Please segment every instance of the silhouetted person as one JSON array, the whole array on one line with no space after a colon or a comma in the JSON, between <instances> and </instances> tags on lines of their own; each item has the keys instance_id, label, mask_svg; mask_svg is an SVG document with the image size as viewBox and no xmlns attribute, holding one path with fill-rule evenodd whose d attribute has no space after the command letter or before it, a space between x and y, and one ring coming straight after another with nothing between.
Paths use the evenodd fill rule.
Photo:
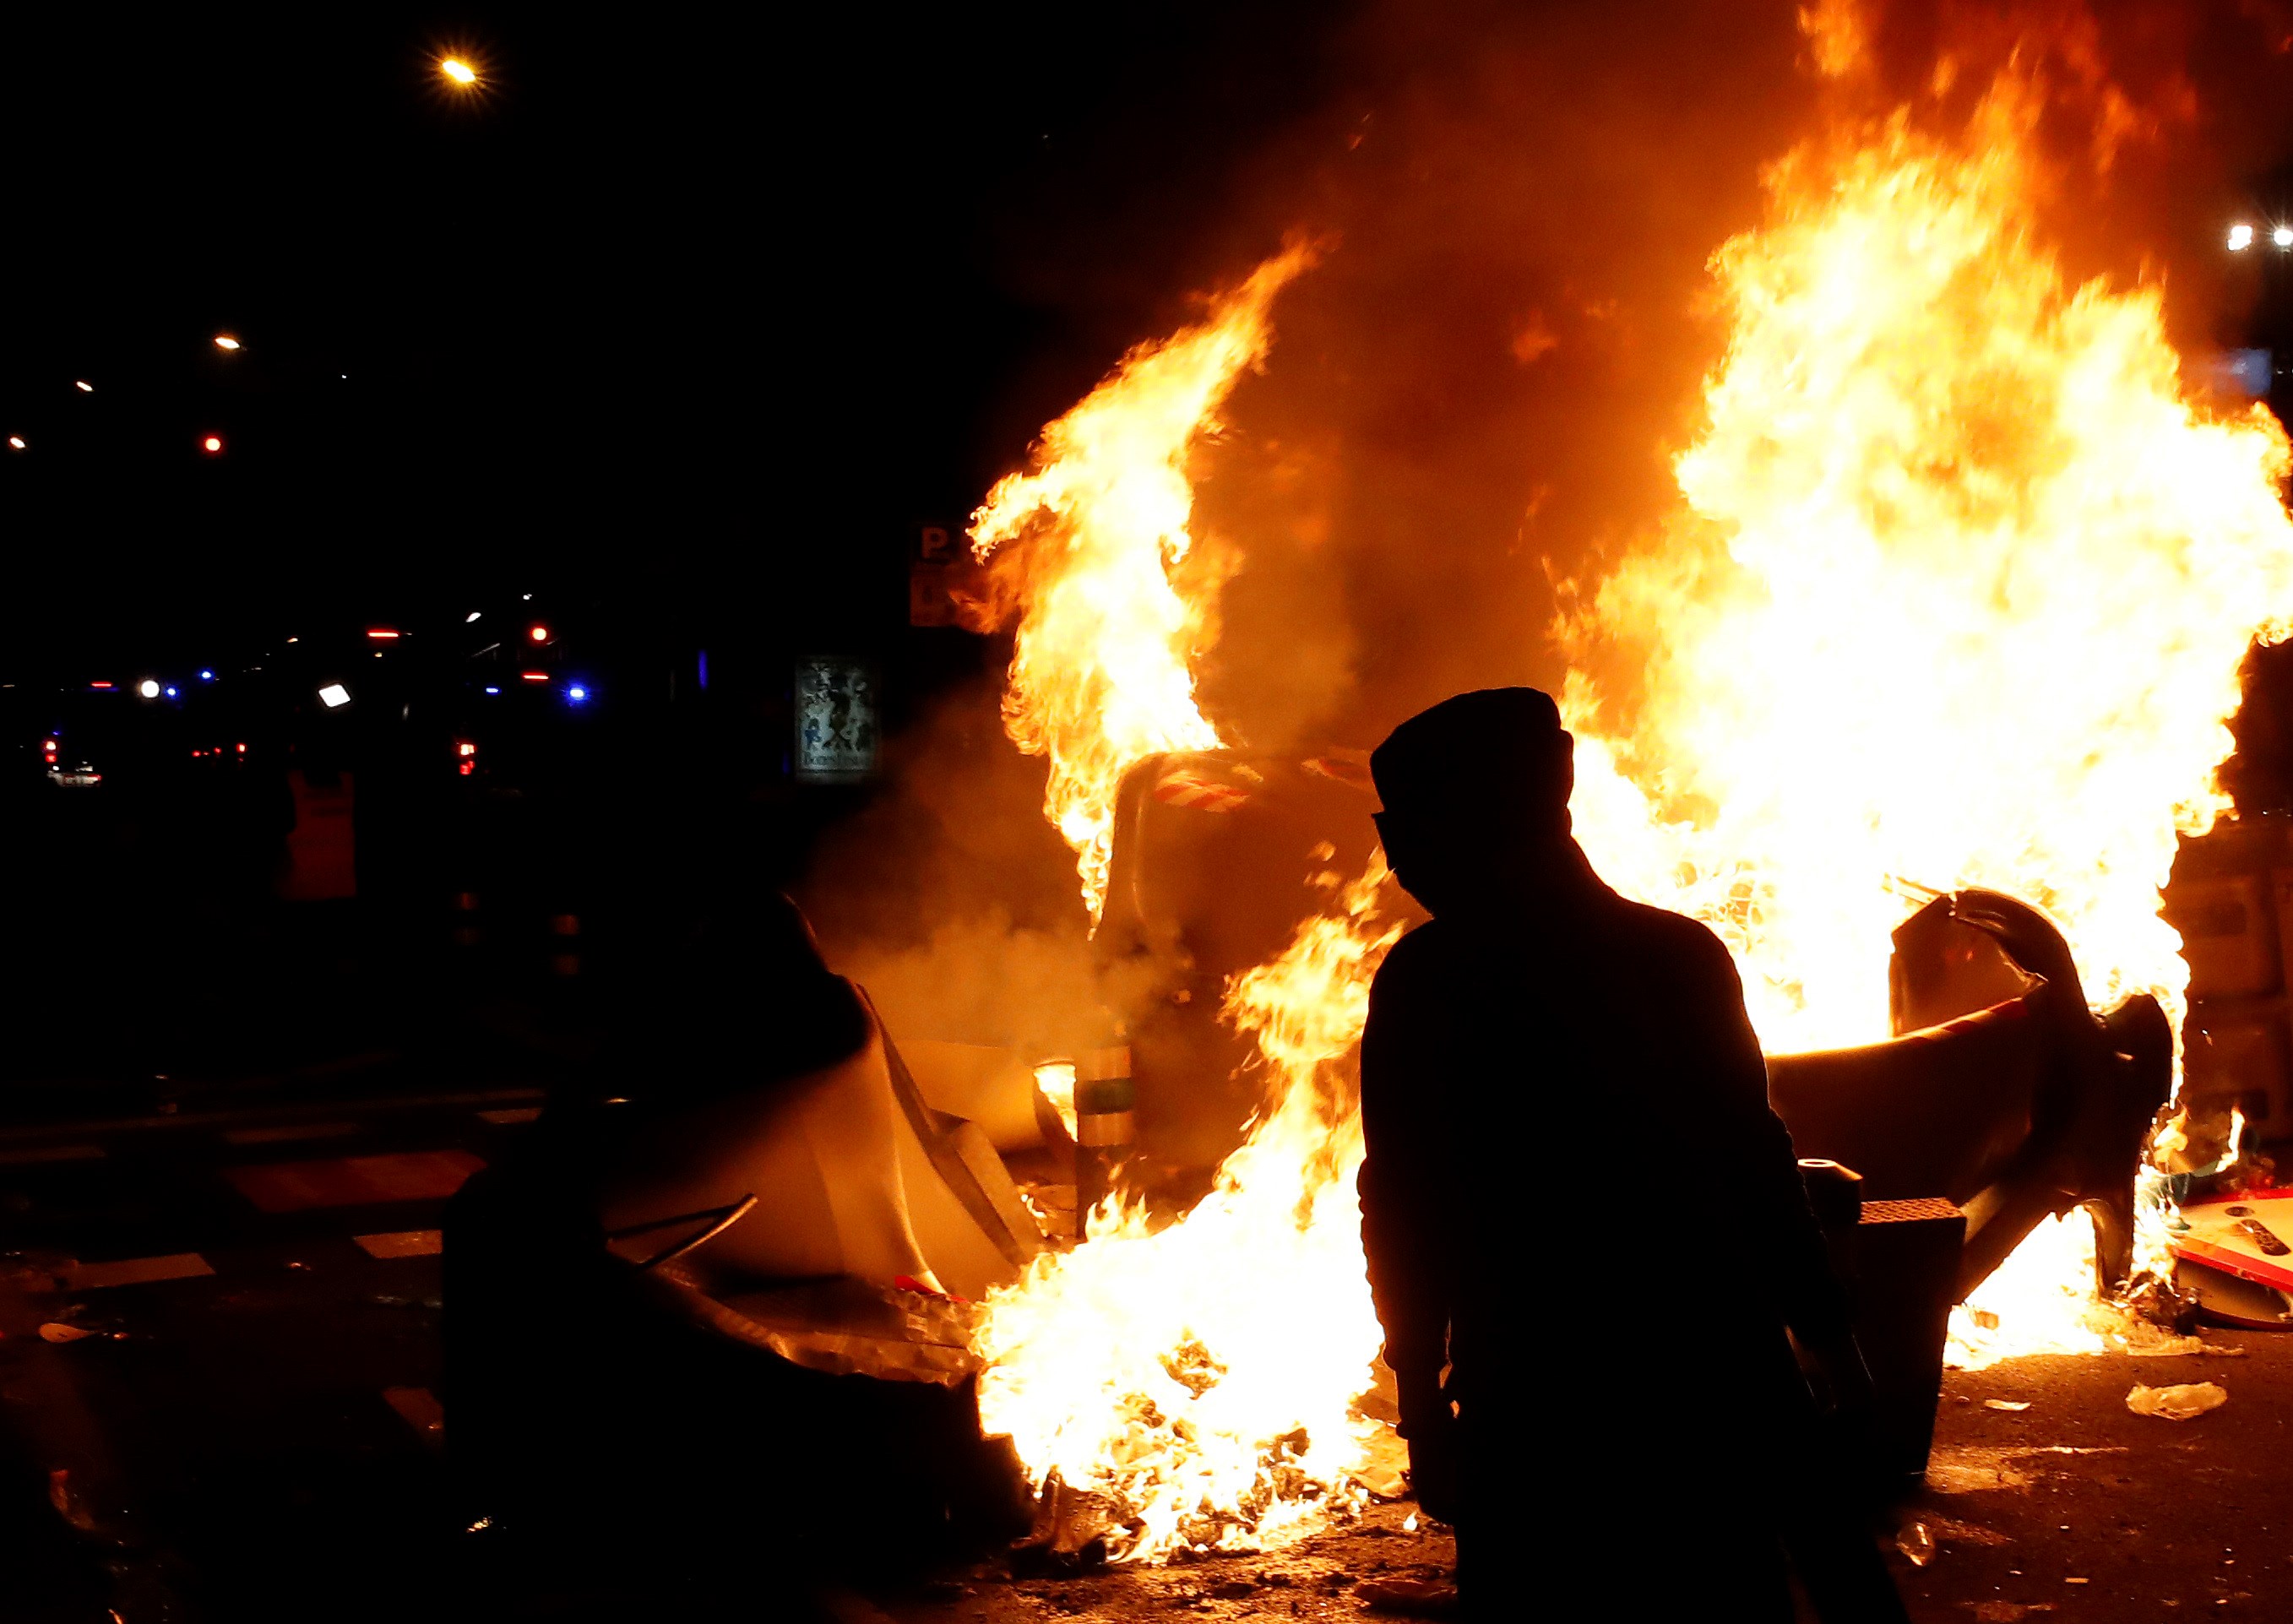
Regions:
<instances>
[{"instance_id":1,"label":"silhouetted person","mask_svg":"<svg viewBox=\"0 0 2293 1624\"><path fill-rule=\"evenodd\" d=\"M1569 833L1574 742L1545 693L1506 688L1454 697L1402 724L1371 757L1384 846L1399 881L1434 917L1396 945L1374 979L1360 1062L1366 1157L1358 1177L1366 1257L1422 1506L1458 1528L1460 1597L1470 1616L1788 1620L1785 1538L1828 1619L1903 1617L1884 1565L1829 1484L1811 1483L1817 1407L1785 1333L1788 1325L1829 1385L1851 1400L1868 1388L1786 1127L1768 1105L1764 1063L1728 951L1701 924L1620 898L1595 875Z\"/></svg>"}]
</instances>

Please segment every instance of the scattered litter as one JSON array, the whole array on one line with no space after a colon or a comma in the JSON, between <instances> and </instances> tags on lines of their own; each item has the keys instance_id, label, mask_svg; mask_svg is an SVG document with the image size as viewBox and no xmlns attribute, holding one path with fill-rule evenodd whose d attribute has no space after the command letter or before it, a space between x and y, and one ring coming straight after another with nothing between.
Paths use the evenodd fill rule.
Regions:
<instances>
[{"instance_id":1,"label":"scattered litter","mask_svg":"<svg viewBox=\"0 0 2293 1624\"><path fill-rule=\"evenodd\" d=\"M2211 1344L2196 1335L2179 1335L2145 1321L2129 1318L2122 1329L2111 1338L2120 1344L2123 1352L2133 1357L2169 1357L2200 1355L2241 1357L2246 1350Z\"/></svg>"},{"instance_id":2,"label":"scattered litter","mask_svg":"<svg viewBox=\"0 0 2293 1624\"><path fill-rule=\"evenodd\" d=\"M1405 1519L1402 1527L1404 1533L1413 1533L1418 1531L1419 1525L1419 1518L1416 1513L1412 1512Z\"/></svg>"},{"instance_id":3,"label":"scattered litter","mask_svg":"<svg viewBox=\"0 0 2293 1624\"><path fill-rule=\"evenodd\" d=\"M1973 1604L1973 1615L1979 1624L2015 1624L2035 1614L2056 1612L2054 1603L2019 1604L1997 1600L1990 1600Z\"/></svg>"},{"instance_id":4,"label":"scattered litter","mask_svg":"<svg viewBox=\"0 0 2293 1624\"><path fill-rule=\"evenodd\" d=\"M1952 1494L2027 1488L2033 1481L2033 1471L2022 1464L2046 1455L2084 1455L2127 1452L2124 1446L1938 1446L1931 1457L1924 1480L1929 1487L1941 1493Z\"/></svg>"},{"instance_id":5,"label":"scattered litter","mask_svg":"<svg viewBox=\"0 0 2293 1624\"><path fill-rule=\"evenodd\" d=\"M2179 1420L2189 1419L2221 1406L2228 1399L2225 1388L2209 1382L2153 1387L2136 1384L2127 1396L2127 1406L2134 1413Z\"/></svg>"},{"instance_id":6,"label":"scattered litter","mask_svg":"<svg viewBox=\"0 0 2293 1624\"><path fill-rule=\"evenodd\" d=\"M2004 1411L2018 1412L2029 1410L2031 1406L2029 1401L2010 1401L1993 1398L1983 1401L1985 1408Z\"/></svg>"},{"instance_id":7,"label":"scattered litter","mask_svg":"<svg viewBox=\"0 0 2293 1624\"><path fill-rule=\"evenodd\" d=\"M93 1330L61 1322L51 1321L41 1325L39 1331L42 1339L52 1344L68 1344L96 1335Z\"/></svg>"},{"instance_id":8,"label":"scattered litter","mask_svg":"<svg viewBox=\"0 0 2293 1624\"><path fill-rule=\"evenodd\" d=\"M2070 1577L2066 1576L2063 1582L2070 1585L2085 1585L2090 1582L2089 1579L2083 1577Z\"/></svg>"},{"instance_id":9,"label":"scattered litter","mask_svg":"<svg viewBox=\"0 0 2293 1624\"><path fill-rule=\"evenodd\" d=\"M1403 1613L1423 1617L1449 1616L1458 1605L1455 1585L1436 1580L1387 1579L1364 1583L1356 1593L1370 1612Z\"/></svg>"},{"instance_id":10,"label":"scattered litter","mask_svg":"<svg viewBox=\"0 0 2293 1624\"><path fill-rule=\"evenodd\" d=\"M2013 1543L2012 1537L1981 1525L1930 1514L1923 1520L1939 1546L1943 1543L1969 1546L1998 1547Z\"/></svg>"},{"instance_id":11,"label":"scattered litter","mask_svg":"<svg viewBox=\"0 0 2293 1624\"><path fill-rule=\"evenodd\" d=\"M1904 1525L1896 1536L1895 1544L1898 1550L1916 1567L1924 1567L1933 1558L1937 1546L1932 1533L1924 1522L1914 1521Z\"/></svg>"}]
</instances>

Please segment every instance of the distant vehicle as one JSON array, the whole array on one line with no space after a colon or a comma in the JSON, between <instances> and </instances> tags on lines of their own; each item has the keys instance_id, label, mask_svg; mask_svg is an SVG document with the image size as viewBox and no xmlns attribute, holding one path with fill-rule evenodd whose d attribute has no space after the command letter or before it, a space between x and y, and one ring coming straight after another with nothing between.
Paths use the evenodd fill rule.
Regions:
<instances>
[{"instance_id":1,"label":"distant vehicle","mask_svg":"<svg viewBox=\"0 0 2293 1624\"><path fill-rule=\"evenodd\" d=\"M46 775L51 781L63 788L84 788L96 787L102 782L102 775L84 761L69 766L51 766Z\"/></svg>"}]
</instances>

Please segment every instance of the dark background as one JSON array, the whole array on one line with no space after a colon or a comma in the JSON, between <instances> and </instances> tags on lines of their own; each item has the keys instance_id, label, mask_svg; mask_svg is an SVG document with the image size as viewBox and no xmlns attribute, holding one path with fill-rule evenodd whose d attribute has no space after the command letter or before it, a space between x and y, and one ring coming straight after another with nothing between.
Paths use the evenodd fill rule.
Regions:
<instances>
[{"instance_id":1,"label":"dark background","mask_svg":"<svg viewBox=\"0 0 2293 1624\"><path fill-rule=\"evenodd\" d=\"M0 659L151 658L152 640L272 635L312 612L381 615L538 586L612 597L621 615L738 634L791 625L832 642L902 618L909 523L961 517L1040 424L1138 335L1074 331L1057 287L1015 287L1006 272L1011 226L1046 205L1152 216L1133 275L1164 303L1171 261L1211 200L1183 185L1315 94L1314 38L1339 12L1316 6L1096 7L1085 21L1049 7L784 22L770 12L328 8L268 17L223 11L11 22L0 40L0 138L11 157L0 321L0 418L29 448L0 463L11 589L0 597ZM450 50L482 65L482 90L450 93L433 66Z\"/></svg>"}]
</instances>

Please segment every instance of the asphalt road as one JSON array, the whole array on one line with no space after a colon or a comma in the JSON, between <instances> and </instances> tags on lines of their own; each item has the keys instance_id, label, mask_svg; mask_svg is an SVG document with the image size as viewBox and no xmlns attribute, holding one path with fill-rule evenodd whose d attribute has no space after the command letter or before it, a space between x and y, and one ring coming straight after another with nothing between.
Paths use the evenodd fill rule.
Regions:
<instances>
[{"instance_id":1,"label":"asphalt road","mask_svg":"<svg viewBox=\"0 0 2293 1624\"><path fill-rule=\"evenodd\" d=\"M536 1093L473 1091L453 1078L347 1077L299 1103L249 1092L110 1125L64 1122L0 1135L0 1621L49 1624L587 1616L539 1594L531 1570L488 1575L456 1513L444 1446L451 1424L437 1402L438 1216L444 1192L524 1130ZM2206 1335L2228 1352L2166 1360L2112 1356L2025 1361L1949 1378L1932 1470L1919 1492L1874 1523L1883 1541L1916 1521L1933 1540L1924 1567L1889 1551L1914 1617L1922 1621L2293 1618L2293 1336L2215 1329ZM1015 1580L1002 1561L976 1563L883 1593L784 1596L760 1572L757 1619L831 1615L851 1624L1009 1624L1044 1620L1360 1618L1365 1580L1446 1572L1451 1545L1402 1503L1279 1552L1145 1569ZM2130 1414L2129 1387L2202 1380L2227 1387L2225 1407L2185 1423ZM1668 1489L1668 1516L1728 1515L1725 1488L1683 1479Z\"/></svg>"}]
</instances>

